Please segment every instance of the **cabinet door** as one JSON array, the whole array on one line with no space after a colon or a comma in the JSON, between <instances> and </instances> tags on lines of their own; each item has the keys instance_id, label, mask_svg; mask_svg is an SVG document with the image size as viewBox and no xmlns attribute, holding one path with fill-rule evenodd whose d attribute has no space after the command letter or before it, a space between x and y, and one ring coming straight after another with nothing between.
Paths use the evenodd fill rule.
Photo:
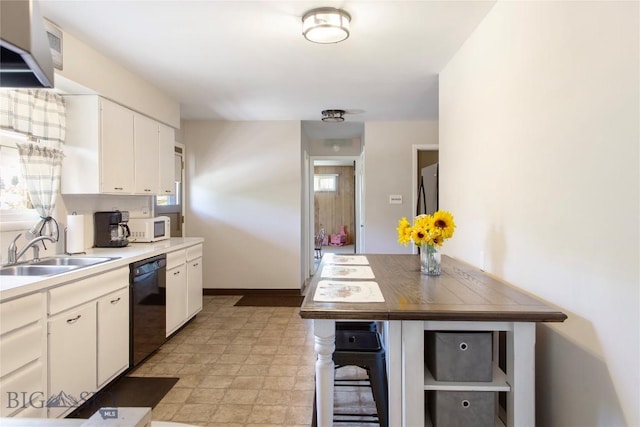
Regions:
<instances>
[{"instance_id":1,"label":"cabinet door","mask_svg":"<svg viewBox=\"0 0 640 427\"><path fill-rule=\"evenodd\" d=\"M49 351L48 356L49 365L48 369L49 381L48 399L49 417L60 417L80 405L96 391L96 303L92 302L59 314L49 319L48 324L49 337L48 342Z\"/></svg>"},{"instance_id":2,"label":"cabinet door","mask_svg":"<svg viewBox=\"0 0 640 427\"><path fill-rule=\"evenodd\" d=\"M167 270L166 287L166 298L167 302L166 311L166 325L167 337L171 334L184 323L187 316L187 277L185 263L171 269Z\"/></svg>"},{"instance_id":3,"label":"cabinet door","mask_svg":"<svg viewBox=\"0 0 640 427\"><path fill-rule=\"evenodd\" d=\"M159 146L158 123L144 116L136 114L134 118L134 148L135 188L134 192L137 194L154 195L158 192L158 161L159 163L158 150Z\"/></svg>"},{"instance_id":4,"label":"cabinet door","mask_svg":"<svg viewBox=\"0 0 640 427\"><path fill-rule=\"evenodd\" d=\"M175 171L174 164L175 153L174 129L160 124L159 127L159 175L158 195L169 195L174 193L175 181Z\"/></svg>"},{"instance_id":5,"label":"cabinet door","mask_svg":"<svg viewBox=\"0 0 640 427\"><path fill-rule=\"evenodd\" d=\"M128 368L129 364L129 288L100 298L97 303L97 387L102 387L105 383Z\"/></svg>"},{"instance_id":6,"label":"cabinet door","mask_svg":"<svg viewBox=\"0 0 640 427\"><path fill-rule=\"evenodd\" d=\"M134 173L133 126L133 112L112 102L102 99L101 104L101 145L100 149L101 155L101 191L105 193L128 194L133 192Z\"/></svg>"},{"instance_id":7,"label":"cabinet door","mask_svg":"<svg viewBox=\"0 0 640 427\"><path fill-rule=\"evenodd\" d=\"M202 258L198 258L187 262L187 293L188 291L187 300L187 317L189 318L201 311L203 298L202 293Z\"/></svg>"}]
</instances>

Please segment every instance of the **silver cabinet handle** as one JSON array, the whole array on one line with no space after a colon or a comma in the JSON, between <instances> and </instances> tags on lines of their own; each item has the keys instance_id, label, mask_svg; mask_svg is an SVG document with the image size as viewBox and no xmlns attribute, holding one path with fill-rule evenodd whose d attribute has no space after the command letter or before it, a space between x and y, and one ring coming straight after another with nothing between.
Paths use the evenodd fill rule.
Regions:
<instances>
[{"instance_id":1,"label":"silver cabinet handle","mask_svg":"<svg viewBox=\"0 0 640 427\"><path fill-rule=\"evenodd\" d=\"M114 187L114 190L123 190L123 187Z\"/></svg>"},{"instance_id":2,"label":"silver cabinet handle","mask_svg":"<svg viewBox=\"0 0 640 427\"><path fill-rule=\"evenodd\" d=\"M197 262L192 265L195 267L197 267L199 264L199 262Z\"/></svg>"},{"instance_id":3,"label":"silver cabinet handle","mask_svg":"<svg viewBox=\"0 0 640 427\"><path fill-rule=\"evenodd\" d=\"M76 317L69 319L68 318L66 322L69 324L73 324L74 323L81 318L81 315L77 315Z\"/></svg>"},{"instance_id":4,"label":"silver cabinet handle","mask_svg":"<svg viewBox=\"0 0 640 427\"><path fill-rule=\"evenodd\" d=\"M119 296L118 298L110 301L111 304L117 304L121 299Z\"/></svg>"},{"instance_id":5,"label":"silver cabinet handle","mask_svg":"<svg viewBox=\"0 0 640 427\"><path fill-rule=\"evenodd\" d=\"M174 276L180 274L180 271L177 271L173 273Z\"/></svg>"}]
</instances>

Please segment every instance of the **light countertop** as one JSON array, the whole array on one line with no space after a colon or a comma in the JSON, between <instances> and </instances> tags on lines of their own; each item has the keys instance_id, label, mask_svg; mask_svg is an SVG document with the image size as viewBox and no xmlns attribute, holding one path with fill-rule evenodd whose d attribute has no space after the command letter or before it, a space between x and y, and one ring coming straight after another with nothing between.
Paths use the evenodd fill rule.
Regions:
<instances>
[{"instance_id":1,"label":"light countertop","mask_svg":"<svg viewBox=\"0 0 640 427\"><path fill-rule=\"evenodd\" d=\"M64 284L108 271L126 266L133 262L165 253L183 249L204 242L204 238L196 237L188 237L184 238L173 238L151 243L130 243L127 247L117 248L93 248L85 250L87 254L71 255L77 257L89 256L108 257L119 257L114 260L86 267L76 269L63 273L51 276L0 276L0 302L8 300L60 286Z\"/></svg>"}]
</instances>

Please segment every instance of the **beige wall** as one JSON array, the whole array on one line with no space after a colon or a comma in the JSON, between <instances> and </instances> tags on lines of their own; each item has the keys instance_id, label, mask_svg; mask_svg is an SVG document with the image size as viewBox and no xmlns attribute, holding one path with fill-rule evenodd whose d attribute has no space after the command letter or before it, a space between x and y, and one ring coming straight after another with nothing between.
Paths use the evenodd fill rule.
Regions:
<instances>
[{"instance_id":1,"label":"beige wall","mask_svg":"<svg viewBox=\"0 0 640 427\"><path fill-rule=\"evenodd\" d=\"M301 262L301 176L301 134L299 121L257 121L237 122L215 121L183 121L183 142L186 146L188 191L186 211L187 235L205 237L205 248L203 262L204 287L209 288L272 289L300 289L302 285Z\"/></svg>"},{"instance_id":2,"label":"beige wall","mask_svg":"<svg viewBox=\"0 0 640 427\"><path fill-rule=\"evenodd\" d=\"M539 325L537 336L537 426L640 426L640 403L639 184L639 2L498 2L440 75L440 125L441 205L454 213L458 227L455 236L444 245L445 251L546 300L568 314L566 323Z\"/></svg>"},{"instance_id":3,"label":"beige wall","mask_svg":"<svg viewBox=\"0 0 640 427\"><path fill-rule=\"evenodd\" d=\"M96 93L175 128L180 128L180 104L160 90L141 78L71 35L65 32L63 36L63 70L55 70L55 86L71 93Z\"/></svg>"},{"instance_id":4,"label":"beige wall","mask_svg":"<svg viewBox=\"0 0 640 427\"><path fill-rule=\"evenodd\" d=\"M411 218L415 213L412 190L415 179L412 170L413 145L425 145L438 144L438 123L434 121L411 121L407 122L365 122L364 157L365 170L364 175L364 207L365 243L364 251L368 253L411 253L411 249L397 243L397 221L404 216ZM403 195L403 204L389 204L389 195Z\"/></svg>"}]
</instances>

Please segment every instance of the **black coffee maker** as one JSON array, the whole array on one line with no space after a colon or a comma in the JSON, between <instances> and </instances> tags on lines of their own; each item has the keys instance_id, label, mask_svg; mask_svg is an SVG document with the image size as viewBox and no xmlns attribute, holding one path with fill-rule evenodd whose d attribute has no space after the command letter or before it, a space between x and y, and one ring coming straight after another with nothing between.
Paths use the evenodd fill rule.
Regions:
<instances>
[{"instance_id":1,"label":"black coffee maker","mask_svg":"<svg viewBox=\"0 0 640 427\"><path fill-rule=\"evenodd\" d=\"M128 239L130 232L127 223L129 219L129 211L108 211L104 212L94 212L94 247L126 247L129 243Z\"/></svg>"}]
</instances>

